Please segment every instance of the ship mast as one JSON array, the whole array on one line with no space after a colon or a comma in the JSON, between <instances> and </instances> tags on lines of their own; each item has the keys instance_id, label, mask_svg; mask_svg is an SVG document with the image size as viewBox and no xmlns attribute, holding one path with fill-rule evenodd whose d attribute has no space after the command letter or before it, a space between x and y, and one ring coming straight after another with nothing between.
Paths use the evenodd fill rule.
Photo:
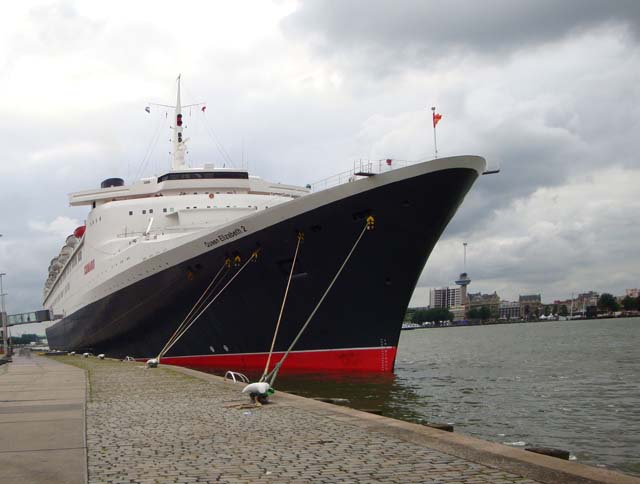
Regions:
<instances>
[{"instance_id":1,"label":"ship mast","mask_svg":"<svg viewBox=\"0 0 640 484\"><path fill-rule=\"evenodd\" d=\"M173 153L172 169L177 170L185 168L186 143L188 139L183 139L183 128L182 111L180 91L180 85L181 75L179 75L177 79L177 97L175 109L175 124L173 128L174 132L173 141L174 148Z\"/></svg>"}]
</instances>

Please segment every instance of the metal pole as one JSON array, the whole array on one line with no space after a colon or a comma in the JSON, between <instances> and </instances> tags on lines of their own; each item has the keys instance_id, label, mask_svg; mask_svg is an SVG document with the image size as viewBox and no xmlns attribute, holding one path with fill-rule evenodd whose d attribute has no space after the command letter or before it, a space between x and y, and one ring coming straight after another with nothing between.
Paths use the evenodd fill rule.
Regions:
<instances>
[{"instance_id":1,"label":"metal pole","mask_svg":"<svg viewBox=\"0 0 640 484\"><path fill-rule=\"evenodd\" d=\"M463 270L466 274L466 256L467 242L463 242L464 252Z\"/></svg>"},{"instance_id":2,"label":"metal pole","mask_svg":"<svg viewBox=\"0 0 640 484\"><path fill-rule=\"evenodd\" d=\"M433 121L435 118L435 112L436 108L435 106L431 108L432 112L433 132L434 134L434 144L435 156L436 160L438 156L437 144L436 137L436 126L434 121L433 123Z\"/></svg>"},{"instance_id":3,"label":"metal pole","mask_svg":"<svg viewBox=\"0 0 640 484\"><path fill-rule=\"evenodd\" d=\"M2 277L6 275L6 273L0 273L0 309L2 316L3 340L3 344L4 356L7 357L8 355L8 350L7 327L7 317L5 307L5 295L3 290L3 286Z\"/></svg>"}]
</instances>

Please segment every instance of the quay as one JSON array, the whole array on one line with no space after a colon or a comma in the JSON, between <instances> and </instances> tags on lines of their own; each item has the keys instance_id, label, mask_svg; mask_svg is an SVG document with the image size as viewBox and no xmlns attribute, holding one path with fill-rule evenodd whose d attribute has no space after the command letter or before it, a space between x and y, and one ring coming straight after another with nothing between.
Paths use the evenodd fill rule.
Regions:
<instances>
[{"instance_id":1,"label":"quay","mask_svg":"<svg viewBox=\"0 0 640 484\"><path fill-rule=\"evenodd\" d=\"M170 366L148 369L141 363L73 356L53 357L16 356L13 363L0 367L0 473L3 483L65 483L150 484L223 482L228 483L449 483L480 484L591 483L640 484L640 479L423 426L280 392L271 397L272 404L250 408L247 396L240 393L242 386L201 372Z\"/></svg>"}]
</instances>

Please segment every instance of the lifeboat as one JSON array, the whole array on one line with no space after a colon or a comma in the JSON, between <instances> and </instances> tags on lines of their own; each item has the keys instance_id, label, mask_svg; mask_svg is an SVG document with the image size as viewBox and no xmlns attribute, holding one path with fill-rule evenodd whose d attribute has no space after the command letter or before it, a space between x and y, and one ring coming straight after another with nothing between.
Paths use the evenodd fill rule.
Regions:
<instances>
[{"instance_id":1,"label":"lifeboat","mask_svg":"<svg viewBox=\"0 0 640 484\"><path fill-rule=\"evenodd\" d=\"M73 236L74 235L77 239L81 239L85 233L86 227L87 226L83 225L78 227L74 230Z\"/></svg>"},{"instance_id":2,"label":"lifeboat","mask_svg":"<svg viewBox=\"0 0 640 484\"><path fill-rule=\"evenodd\" d=\"M58 260L64 265L69 258L73 251L73 248L67 245L66 245L64 246L63 246L58 257Z\"/></svg>"},{"instance_id":3,"label":"lifeboat","mask_svg":"<svg viewBox=\"0 0 640 484\"><path fill-rule=\"evenodd\" d=\"M52 273L56 273L62 268L63 264L60 260L58 256L51 261L50 270Z\"/></svg>"},{"instance_id":4,"label":"lifeboat","mask_svg":"<svg viewBox=\"0 0 640 484\"><path fill-rule=\"evenodd\" d=\"M69 246L73 248L78 244L78 239L75 234L68 236L65 242L67 246Z\"/></svg>"}]
</instances>

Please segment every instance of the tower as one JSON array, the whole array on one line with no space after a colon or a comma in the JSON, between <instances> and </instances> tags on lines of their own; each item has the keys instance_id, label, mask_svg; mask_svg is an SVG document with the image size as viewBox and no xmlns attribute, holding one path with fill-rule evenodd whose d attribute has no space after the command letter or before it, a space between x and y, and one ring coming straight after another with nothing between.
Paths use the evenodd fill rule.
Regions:
<instances>
[{"instance_id":1,"label":"tower","mask_svg":"<svg viewBox=\"0 0 640 484\"><path fill-rule=\"evenodd\" d=\"M460 286L461 298L461 305L467 305L467 286L472 282L466 271L466 256L467 242L463 242L463 249L464 253L463 264L463 272L459 276L458 280L455 281L456 284Z\"/></svg>"}]
</instances>

